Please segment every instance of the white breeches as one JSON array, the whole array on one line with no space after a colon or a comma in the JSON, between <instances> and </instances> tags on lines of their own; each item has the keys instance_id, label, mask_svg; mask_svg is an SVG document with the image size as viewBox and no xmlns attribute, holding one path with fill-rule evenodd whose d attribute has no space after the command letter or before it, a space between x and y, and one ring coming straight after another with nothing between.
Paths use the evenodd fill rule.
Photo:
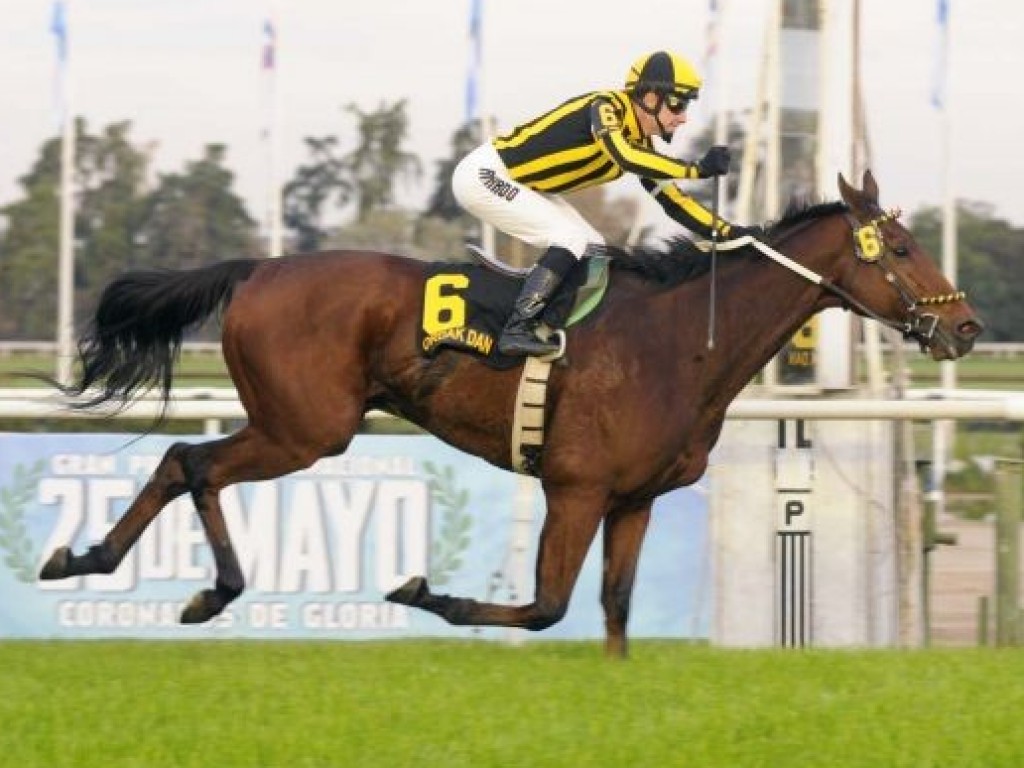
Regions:
<instances>
[{"instance_id":1,"label":"white breeches","mask_svg":"<svg viewBox=\"0 0 1024 768\"><path fill-rule=\"evenodd\" d=\"M469 213L509 235L539 248L558 246L570 250L579 260L590 243L604 245L604 238L572 206L559 196L535 191L511 179L505 166L491 143L485 142L460 161L453 173L451 182L454 195L459 204Z\"/></svg>"}]
</instances>

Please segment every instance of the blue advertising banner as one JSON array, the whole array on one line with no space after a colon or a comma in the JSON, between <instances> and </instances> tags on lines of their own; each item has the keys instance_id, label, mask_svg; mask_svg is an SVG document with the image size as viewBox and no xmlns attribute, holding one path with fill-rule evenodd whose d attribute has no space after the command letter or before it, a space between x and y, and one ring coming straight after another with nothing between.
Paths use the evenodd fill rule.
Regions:
<instances>
[{"instance_id":1,"label":"blue advertising banner","mask_svg":"<svg viewBox=\"0 0 1024 768\"><path fill-rule=\"evenodd\" d=\"M220 494L224 512L246 579L247 591L219 617L199 628L180 625L177 617L191 595L212 585L215 575L212 558L190 498L180 498L163 510L115 573L40 583L36 577L42 563L56 547L70 544L77 554L103 537L128 507L177 436L0 434L0 638L209 638L216 637L354 639L417 637L508 638L507 629L453 627L433 615L384 602L383 595L412 575L427 575L434 591L496 602L526 602L533 593L533 566L544 505L539 486L534 485L530 519L515 518L515 501L524 481L428 436L358 436L345 455L323 459L308 470L271 481L229 487ZM687 488L665 496L657 503L642 555L629 627L633 637L708 637L709 607L707 504L703 495ZM568 615L556 626L530 638L603 638L603 616L599 603L601 553L598 536L579 579ZM513 526L532 525L523 583L515 584Z\"/></svg>"}]
</instances>

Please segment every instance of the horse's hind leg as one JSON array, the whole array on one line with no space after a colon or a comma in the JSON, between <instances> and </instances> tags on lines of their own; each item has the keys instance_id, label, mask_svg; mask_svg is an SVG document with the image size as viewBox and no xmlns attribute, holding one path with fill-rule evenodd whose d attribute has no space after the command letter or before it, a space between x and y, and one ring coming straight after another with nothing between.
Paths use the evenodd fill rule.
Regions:
<instances>
[{"instance_id":1,"label":"horse's hind leg","mask_svg":"<svg viewBox=\"0 0 1024 768\"><path fill-rule=\"evenodd\" d=\"M640 505L617 507L606 517L604 525L604 549L601 600L606 619L606 655L625 658L627 654L627 640L626 629L632 592L642 543L650 520L651 501Z\"/></svg>"},{"instance_id":2,"label":"horse's hind leg","mask_svg":"<svg viewBox=\"0 0 1024 768\"><path fill-rule=\"evenodd\" d=\"M153 475L125 513L99 544L94 545L82 555L74 555L69 547L61 547L54 551L41 570L40 579L51 580L86 574L110 574L116 569L124 557L161 510L171 501L186 492L188 488L182 460L191 447L184 443L176 443L167 450Z\"/></svg>"},{"instance_id":3,"label":"horse's hind leg","mask_svg":"<svg viewBox=\"0 0 1024 768\"><path fill-rule=\"evenodd\" d=\"M306 466L318 456L289 452L250 426L227 438L195 445L176 443L168 449L154 474L124 515L102 541L77 557L66 546L56 550L41 570L40 579L57 579L84 574L113 572L155 517L170 501L187 492L191 494L213 552L217 575L214 589L198 593L183 612L182 621L188 623L204 622L221 612L244 588L244 579L223 516L218 496L223 487L237 482L269 479Z\"/></svg>"},{"instance_id":4,"label":"horse's hind leg","mask_svg":"<svg viewBox=\"0 0 1024 768\"><path fill-rule=\"evenodd\" d=\"M561 496L549 493L547 514L540 538L536 571L536 590L533 602L522 607L478 602L472 599L432 594L425 579L417 577L386 596L387 600L412 606L434 613L454 625L493 625L542 630L558 622L564 615L574 586L585 557L607 507L605 494Z\"/></svg>"},{"instance_id":5,"label":"horse's hind leg","mask_svg":"<svg viewBox=\"0 0 1024 768\"><path fill-rule=\"evenodd\" d=\"M250 425L228 438L194 446L184 462L186 480L213 554L217 574L213 589L202 590L193 596L181 615L181 623L202 623L221 613L244 589L244 578L224 518L219 498L220 490L235 483L271 479L310 465L320 454L308 452L291 452Z\"/></svg>"}]
</instances>

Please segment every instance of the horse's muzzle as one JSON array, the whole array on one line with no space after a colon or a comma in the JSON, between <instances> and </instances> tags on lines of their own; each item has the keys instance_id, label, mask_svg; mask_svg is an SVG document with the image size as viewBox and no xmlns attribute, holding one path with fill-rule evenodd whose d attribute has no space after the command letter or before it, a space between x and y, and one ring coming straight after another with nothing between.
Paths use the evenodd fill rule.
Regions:
<instances>
[{"instance_id":1,"label":"horse's muzzle","mask_svg":"<svg viewBox=\"0 0 1024 768\"><path fill-rule=\"evenodd\" d=\"M976 316L962 321L952 328L948 328L945 324L940 323L935 333L929 340L927 347L931 354L932 359L938 361L959 359L969 353L973 348L976 339L984 331L984 325Z\"/></svg>"}]
</instances>

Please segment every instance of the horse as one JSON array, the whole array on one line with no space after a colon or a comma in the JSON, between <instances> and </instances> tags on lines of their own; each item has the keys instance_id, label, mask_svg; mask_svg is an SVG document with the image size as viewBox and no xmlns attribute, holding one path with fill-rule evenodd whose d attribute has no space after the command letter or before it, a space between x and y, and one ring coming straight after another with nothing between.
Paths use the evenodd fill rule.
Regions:
<instances>
[{"instance_id":1,"label":"horse","mask_svg":"<svg viewBox=\"0 0 1024 768\"><path fill-rule=\"evenodd\" d=\"M605 614L605 652L612 657L627 656L627 622L639 555L655 497L700 479L722 429L727 406L809 317L827 307L844 307L899 329L939 361L968 354L983 325L960 291L955 291L905 227L879 207L876 179L867 171L860 191L838 176L841 199L790 210L765 235L790 269L749 246L720 254L718 269L708 269L710 257L678 238L666 247L617 252L604 302L568 333L564 363L553 366L544 415L546 436L537 468L546 503L536 562L535 594L529 603L506 605L435 593L423 577L413 577L385 599L431 612L455 625L485 625L544 630L562 619L586 554L603 523L603 579L599 598ZM181 614L182 623L202 623L216 616L244 590L244 578L220 507L219 492L230 484L270 480L345 451L368 411L379 409L418 425L447 443L509 470L512 414L522 365L498 371L471 355L446 349L429 359L416 346L425 279L425 262L372 251L331 251L273 259L237 259L185 271L157 270L127 272L108 284L79 343L73 383L50 382L83 410L125 406L143 390L159 386L165 407L171 395L173 369L185 332L220 311L224 360L248 419L240 431L199 444L174 443L110 533L80 555L60 546L44 564L39 578L56 579L91 573L111 573L163 508L180 495L190 494L213 554L217 574L212 588L196 592ZM713 275L717 283L717 336L714 346L705 343Z\"/></svg>"}]
</instances>

